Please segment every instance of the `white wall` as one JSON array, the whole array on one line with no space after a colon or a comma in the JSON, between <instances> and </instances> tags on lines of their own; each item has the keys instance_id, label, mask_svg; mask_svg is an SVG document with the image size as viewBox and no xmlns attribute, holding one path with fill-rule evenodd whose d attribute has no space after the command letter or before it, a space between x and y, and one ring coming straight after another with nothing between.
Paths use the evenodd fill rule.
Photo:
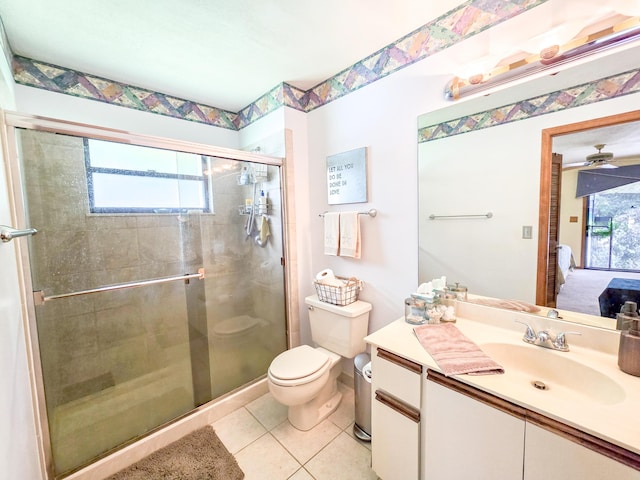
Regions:
<instances>
[{"instance_id":1,"label":"white wall","mask_svg":"<svg viewBox=\"0 0 640 480\"><path fill-rule=\"evenodd\" d=\"M19 286L20 282L16 268L17 264L15 242L25 240L15 240L9 243L0 243L0 263L3 267L0 277L0 425L0 471L5 478L16 478L31 480L42 478L37 450L35 421L30 390L30 377L27 356L25 332L22 320ZM12 225L12 221L9 206L5 172L3 167L0 171L0 225Z\"/></svg>"},{"instance_id":2,"label":"white wall","mask_svg":"<svg viewBox=\"0 0 640 480\"><path fill-rule=\"evenodd\" d=\"M584 230L583 206L584 198L576 198L575 194L577 186L577 181L579 169L575 169L562 172L561 189L562 193L561 197L560 208L559 243L570 246L577 266L582 268L582 245ZM572 223L569 221L571 216L577 217L578 221Z\"/></svg>"},{"instance_id":3,"label":"white wall","mask_svg":"<svg viewBox=\"0 0 640 480\"><path fill-rule=\"evenodd\" d=\"M331 268L339 275L356 277L364 281L364 288L359 298L373 304L368 331L374 331L400 317L403 311L403 299L417 287L417 116L427 110L428 99L434 92L429 91L427 77L416 66L410 67L315 110L308 114L309 130L309 241L307 254L310 261L310 271L301 272L301 294L314 293L312 280L315 273L325 268ZM368 203L329 206L327 199L326 157L359 147L368 147L367 171ZM323 255L323 221L319 214L326 211L368 211L371 207L378 210L377 217L361 216L362 253L360 259ZM310 340L309 332L305 331L303 322L303 340Z\"/></svg>"},{"instance_id":4,"label":"white wall","mask_svg":"<svg viewBox=\"0 0 640 480\"><path fill-rule=\"evenodd\" d=\"M0 477L30 480L40 480L43 476L38 450L35 419L32 400L27 345L22 315L20 292L20 279L17 268L16 242L25 242L23 238L7 243L0 243L0 263L2 270L0 277L0 426ZM15 108L14 90L15 86L10 69L3 55L0 60L0 108L11 109ZM12 226L14 222L10 208L8 187L3 148L0 153L0 225Z\"/></svg>"},{"instance_id":5,"label":"white wall","mask_svg":"<svg viewBox=\"0 0 640 480\"><path fill-rule=\"evenodd\" d=\"M237 131L202 124L135 110L95 101L21 85L16 85L16 110L23 114L29 114L115 129L133 133L149 135L230 148L238 148L239 137Z\"/></svg>"}]
</instances>

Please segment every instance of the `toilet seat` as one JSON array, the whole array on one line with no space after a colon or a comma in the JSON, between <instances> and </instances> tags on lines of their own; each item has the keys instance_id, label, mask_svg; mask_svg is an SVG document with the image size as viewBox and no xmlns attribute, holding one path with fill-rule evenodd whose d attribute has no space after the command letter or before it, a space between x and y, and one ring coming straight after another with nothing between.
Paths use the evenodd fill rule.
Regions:
<instances>
[{"instance_id":1,"label":"toilet seat","mask_svg":"<svg viewBox=\"0 0 640 480\"><path fill-rule=\"evenodd\" d=\"M281 386L293 386L305 384L313 381L324 375L331 365L331 359L324 353L307 345L302 345L289 350L285 351L278 355L272 362L269 368L268 375L272 382Z\"/></svg>"}]
</instances>

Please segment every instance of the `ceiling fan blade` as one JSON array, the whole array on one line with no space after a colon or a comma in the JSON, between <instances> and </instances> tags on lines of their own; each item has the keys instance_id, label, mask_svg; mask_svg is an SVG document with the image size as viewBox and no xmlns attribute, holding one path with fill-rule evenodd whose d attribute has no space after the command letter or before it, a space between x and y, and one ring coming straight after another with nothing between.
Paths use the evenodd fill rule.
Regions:
<instances>
[{"instance_id":1,"label":"ceiling fan blade","mask_svg":"<svg viewBox=\"0 0 640 480\"><path fill-rule=\"evenodd\" d=\"M562 166L563 170L565 168L575 168L585 166L587 166L591 164L588 162L575 162L573 163L563 164Z\"/></svg>"}]
</instances>

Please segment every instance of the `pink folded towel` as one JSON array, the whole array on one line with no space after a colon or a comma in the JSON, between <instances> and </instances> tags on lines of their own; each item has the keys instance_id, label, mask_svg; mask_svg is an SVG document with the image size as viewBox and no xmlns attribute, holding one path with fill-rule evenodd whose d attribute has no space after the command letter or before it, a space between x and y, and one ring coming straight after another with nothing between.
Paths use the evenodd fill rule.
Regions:
<instances>
[{"instance_id":1,"label":"pink folded towel","mask_svg":"<svg viewBox=\"0 0 640 480\"><path fill-rule=\"evenodd\" d=\"M420 343L436 362L439 367L446 376L461 374L477 375L498 374L504 373L504 369L487 355L472 341L463 334L455 325L448 323L425 325L414 328L414 332Z\"/></svg>"}]
</instances>

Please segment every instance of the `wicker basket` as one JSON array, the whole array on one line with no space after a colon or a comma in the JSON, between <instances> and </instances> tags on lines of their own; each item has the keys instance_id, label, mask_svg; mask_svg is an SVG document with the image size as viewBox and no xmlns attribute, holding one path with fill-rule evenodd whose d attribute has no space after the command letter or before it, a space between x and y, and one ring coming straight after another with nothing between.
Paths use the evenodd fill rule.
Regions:
<instances>
[{"instance_id":1,"label":"wicker basket","mask_svg":"<svg viewBox=\"0 0 640 480\"><path fill-rule=\"evenodd\" d=\"M362 287L362 282L354 277L348 278L337 276L334 277L345 282L345 286L333 286L314 280L314 284L318 297L320 301L336 305L343 306L350 304L358 300L358 294Z\"/></svg>"}]
</instances>

